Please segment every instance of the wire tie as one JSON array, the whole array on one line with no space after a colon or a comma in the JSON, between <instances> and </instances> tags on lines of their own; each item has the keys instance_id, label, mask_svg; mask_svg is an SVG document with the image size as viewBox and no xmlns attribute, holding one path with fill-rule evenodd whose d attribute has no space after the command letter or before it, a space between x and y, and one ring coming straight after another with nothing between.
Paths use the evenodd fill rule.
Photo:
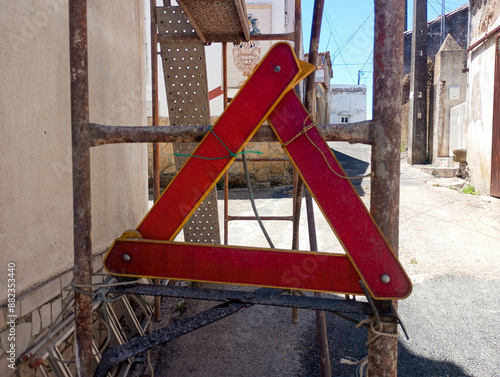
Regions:
<instances>
[{"instance_id":1,"label":"wire tie","mask_svg":"<svg viewBox=\"0 0 500 377\"><path fill-rule=\"evenodd\" d=\"M327 165L330 171L340 178L349 180L362 179L366 177L372 177L374 176L373 172L367 174L362 176L351 177L342 175L338 173L333 169L324 153L312 140L306 132L308 131L316 126L316 124L313 120L310 125L306 127L307 120L311 118L311 114L308 114L306 118L304 119L303 124L303 130L301 131L291 139L285 143L281 145L286 148L289 144L300 136L305 135L310 143L319 151Z\"/></svg>"},{"instance_id":2,"label":"wire tie","mask_svg":"<svg viewBox=\"0 0 500 377\"><path fill-rule=\"evenodd\" d=\"M192 157L199 158L207 160L217 160L228 159L226 158L231 157L235 158L239 156L238 155L250 153L259 154L264 154L260 151L244 151L236 153L233 153L224 143L213 130L211 124L209 128L210 131L227 151L229 152L229 156L219 157L208 157L190 154L185 154L173 153L174 156L183 157Z\"/></svg>"}]
</instances>

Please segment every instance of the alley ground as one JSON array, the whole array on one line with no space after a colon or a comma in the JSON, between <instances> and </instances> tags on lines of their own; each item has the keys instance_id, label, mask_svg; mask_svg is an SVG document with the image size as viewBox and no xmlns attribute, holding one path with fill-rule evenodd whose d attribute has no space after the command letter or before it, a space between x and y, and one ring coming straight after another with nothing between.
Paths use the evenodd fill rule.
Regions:
<instances>
[{"instance_id":1,"label":"alley ground","mask_svg":"<svg viewBox=\"0 0 500 377\"><path fill-rule=\"evenodd\" d=\"M454 181L436 179L415 167L409 166L403 157L401 167L400 260L414 283L413 292L409 298L400 302L399 310L408 330L410 339L399 336L399 376L463 376L486 377L500 376L500 200L479 195L467 195L450 188ZM320 376L314 312L301 310L299 325L291 324L291 309L255 306L243 310L232 316L175 340L151 352L156 376L222 377L229 376ZM366 356L366 329L356 329L353 324L327 314L332 376L355 376L356 367L339 363L342 358L361 359ZM331 143L349 176L369 173L370 148L366 146ZM261 215L291 215L290 187L256 192L257 206ZM230 223L229 244L268 247L255 222L238 221ZM205 302L164 300L165 322L190 315L214 304ZM266 222L269 232L277 248L291 248L291 224L280 222ZM340 252L340 248L332 232L316 209L319 249ZM252 215L245 190L231 192L230 214ZM370 191L369 180L364 179L355 185L365 203L369 203ZM304 212L301 225L301 250L308 250L307 231ZM145 367L136 369L136 376L148 376L150 371ZM218 204L222 215L222 201ZM181 315L179 308L187 309Z\"/></svg>"}]
</instances>

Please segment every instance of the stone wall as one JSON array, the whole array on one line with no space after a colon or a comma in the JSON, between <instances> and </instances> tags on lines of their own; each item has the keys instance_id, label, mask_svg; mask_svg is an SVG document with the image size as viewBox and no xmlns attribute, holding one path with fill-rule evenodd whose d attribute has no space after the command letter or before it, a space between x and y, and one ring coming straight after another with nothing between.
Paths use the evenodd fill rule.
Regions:
<instances>
[{"instance_id":1,"label":"stone wall","mask_svg":"<svg viewBox=\"0 0 500 377\"><path fill-rule=\"evenodd\" d=\"M451 34L464 51L466 50L468 45L468 25L469 9L467 5L445 14L446 34ZM429 56L434 60L434 58L442 44L441 37L441 17L439 17L428 23L427 54ZM409 73L411 69L411 57L412 29L404 33L404 61L403 74Z\"/></svg>"},{"instance_id":2,"label":"stone wall","mask_svg":"<svg viewBox=\"0 0 500 377\"><path fill-rule=\"evenodd\" d=\"M248 166L253 187L258 188L265 188L273 186L292 185L292 164L288 161L270 161L258 162L248 161ZM172 143L159 143L160 155L160 185L162 189L165 189L176 173L173 147ZM286 158L286 154L281 146L278 142L272 142L254 143L250 142L245 149L246 151L259 152L262 154L248 153L246 157L250 159L255 158ZM229 182L229 187L246 187L246 181L242 162L235 161L228 170ZM149 184L152 188L152 144L149 144L148 150L149 168ZM168 118L160 118L160 126L164 126L168 125ZM212 117L212 124L216 121L216 117ZM222 188L222 181L219 187Z\"/></svg>"},{"instance_id":3,"label":"stone wall","mask_svg":"<svg viewBox=\"0 0 500 377\"><path fill-rule=\"evenodd\" d=\"M409 124L409 112L410 102L406 102L403 106L402 104L401 113L401 150L403 151L408 149Z\"/></svg>"}]
</instances>

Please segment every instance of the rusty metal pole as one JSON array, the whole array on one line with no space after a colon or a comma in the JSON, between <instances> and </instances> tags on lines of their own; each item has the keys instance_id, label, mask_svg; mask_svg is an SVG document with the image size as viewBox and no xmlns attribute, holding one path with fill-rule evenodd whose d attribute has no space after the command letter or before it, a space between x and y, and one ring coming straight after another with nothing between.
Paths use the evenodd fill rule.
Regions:
<instances>
[{"instance_id":1,"label":"rusty metal pole","mask_svg":"<svg viewBox=\"0 0 500 377\"><path fill-rule=\"evenodd\" d=\"M157 30L155 10L156 8L156 0L151 0L150 7L151 13L151 66L152 88L152 126L159 126L158 80L158 63ZM153 143L153 193L154 201L156 202L160 195L159 163L159 143Z\"/></svg>"},{"instance_id":2,"label":"rusty metal pole","mask_svg":"<svg viewBox=\"0 0 500 377\"><path fill-rule=\"evenodd\" d=\"M74 284L81 287L75 291L75 342L76 372L78 377L87 377L93 375L92 366L93 357L92 350L92 298L91 291L92 277L91 199L90 164L90 153L91 139L89 129L88 70L87 25L87 0L69 0L70 69L71 73L71 108L73 183L74 259Z\"/></svg>"},{"instance_id":3,"label":"rusty metal pole","mask_svg":"<svg viewBox=\"0 0 500 377\"><path fill-rule=\"evenodd\" d=\"M300 59L302 50L302 19L301 4L301 0L295 0L295 16L294 31L295 35L294 42L294 51L298 59ZM300 84L295 87L297 93L301 98L300 88Z\"/></svg>"},{"instance_id":4,"label":"rusty metal pole","mask_svg":"<svg viewBox=\"0 0 500 377\"><path fill-rule=\"evenodd\" d=\"M374 175L371 182L371 198L370 205L371 213L397 256L398 250L399 224L400 170L401 121L401 107L400 100L402 92L401 83L403 68L404 0L375 0L375 25L373 115L371 168ZM369 343L368 350L368 364L367 375L371 377L397 377L397 338L384 336L375 337L370 329L368 336ZM396 333L397 325L395 321L383 318L383 332L390 333Z\"/></svg>"},{"instance_id":5,"label":"rusty metal pole","mask_svg":"<svg viewBox=\"0 0 500 377\"><path fill-rule=\"evenodd\" d=\"M303 189L304 185L298 174L297 169L293 168L293 226L292 239L292 250L298 250L299 246L299 233L300 217ZM295 35L294 44L294 50L297 57L300 58L302 41L302 23L301 0L295 0L295 18L294 31ZM299 308L292 308L292 323L297 324L299 320ZM300 98L300 84L295 87L296 91ZM294 294L298 294L296 291Z\"/></svg>"},{"instance_id":6,"label":"rusty metal pole","mask_svg":"<svg viewBox=\"0 0 500 377\"><path fill-rule=\"evenodd\" d=\"M228 169L224 174L224 245L228 245L228 233L229 223L228 196L229 184ZM223 109L226 109L228 100L227 83L228 83L227 74L227 43L223 41L222 46L222 54L223 76Z\"/></svg>"},{"instance_id":7,"label":"rusty metal pole","mask_svg":"<svg viewBox=\"0 0 500 377\"><path fill-rule=\"evenodd\" d=\"M157 31L155 10L156 8L156 0L150 0L150 9L151 53L151 68L152 90L152 126L159 127L158 91L158 64L157 59L158 55L157 46ZM159 170L160 172L159 162L160 158L159 153L159 143L153 143L152 154L153 192L153 199L156 202L160 196L160 183ZM154 300L154 317L157 322L161 321L162 314L161 309L161 296L156 296ZM160 285L160 279L154 279L154 285Z\"/></svg>"},{"instance_id":8,"label":"rusty metal pole","mask_svg":"<svg viewBox=\"0 0 500 377\"><path fill-rule=\"evenodd\" d=\"M293 172L294 198L293 199L293 218L294 216L293 224L292 245L292 249L298 250L299 242L299 230L301 206L304 185L298 174L297 170L294 167ZM294 49L296 56L300 58L302 39L302 23L301 0L295 0L295 42ZM300 98L300 83L295 89Z\"/></svg>"},{"instance_id":9,"label":"rusty metal pole","mask_svg":"<svg viewBox=\"0 0 500 377\"><path fill-rule=\"evenodd\" d=\"M331 367L329 354L327 333L325 311L316 311L316 320L318 339L318 343L321 372L321 377L331 377ZM308 62L316 67L317 61L318 51L322 18L324 5L324 0L315 0L314 6ZM307 189L305 193L310 245L311 251L318 251L312 198ZM309 114L313 113L313 108L315 93L315 74L311 74L306 79L306 85L305 106ZM315 297L322 297L322 293L315 293Z\"/></svg>"},{"instance_id":10,"label":"rusty metal pole","mask_svg":"<svg viewBox=\"0 0 500 377\"><path fill-rule=\"evenodd\" d=\"M408 156L408 163L412 165L415 164L425 164L428 160L428 132L427 115L428 111L427 106L427 83L428 79L427 66L427 0L414 0L413 26L411 54L411 71L410 94L409 125Z\"/></svg>"}]
</instances>

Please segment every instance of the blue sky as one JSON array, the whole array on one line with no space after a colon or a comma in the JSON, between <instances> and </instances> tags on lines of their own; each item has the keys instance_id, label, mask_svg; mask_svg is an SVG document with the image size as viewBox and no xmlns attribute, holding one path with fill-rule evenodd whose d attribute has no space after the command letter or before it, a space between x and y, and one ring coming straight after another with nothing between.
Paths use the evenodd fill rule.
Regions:
<instances>
[{"instance_id":1,"label":"blue sky","mask_svg":"<svg viewBox=\"0 0 500 377\"><path fill-rule=\"evenodd\" d=\"M359 80L360 84L367 85L368 98L367 109L369 118L371 118L372 104L371 105L372 91L373 69L372 53L373 49L374 11L374 0L325 0L325 9L323 17L319 50L320 52L329 51L332 57L333 73L332 84L358 84L358 71L362 71ZM302 0L303 33L304 39L304 51L308 53L314 0ZM428 20L433 20L441 14L442 0L428 0ZM460 7L469 2L462 0L444 0L446 13ZM408 28L412 29L413 0L408 0Z\"/></svg>"}]
</instances>

